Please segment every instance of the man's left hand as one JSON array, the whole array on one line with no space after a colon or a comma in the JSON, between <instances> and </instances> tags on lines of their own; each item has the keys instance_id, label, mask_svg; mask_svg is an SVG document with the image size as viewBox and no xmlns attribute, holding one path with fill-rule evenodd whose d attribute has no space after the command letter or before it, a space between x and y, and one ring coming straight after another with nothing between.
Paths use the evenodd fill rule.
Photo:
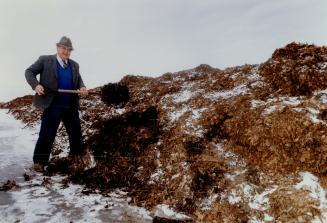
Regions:
<instances>
[{"instance_id":1,"label":"man's left hand","mask_svg":"<svg viewBox=\"0 0 327 223\"><path fill-rule=\"evenodd\" d=\"M88 95L88 91L86 87L83 87L79 89L80 93L78 93L82 96L87 96Z\"/></svg>"}]
</instances>

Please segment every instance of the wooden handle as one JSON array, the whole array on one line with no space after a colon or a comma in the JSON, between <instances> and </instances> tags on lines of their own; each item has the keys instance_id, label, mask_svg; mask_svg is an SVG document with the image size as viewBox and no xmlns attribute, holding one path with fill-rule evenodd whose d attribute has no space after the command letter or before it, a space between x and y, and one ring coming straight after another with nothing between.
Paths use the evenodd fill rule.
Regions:
<instances>
[{"instance_id":1,"label":"wooden handle","mask_svg":"<svg viewBox=\"0 0 327 223\"><path fill-rule=\"evenodd\" d=\"M66 93L78 94L82 91L78 90L70 90L62 89L58 89L57 92ZM95 95L99 95L101 94L100 92L96 92L88 91L89 96L91 94Z\"/></svg>"},{"instance_id":2,"label":"wooden handle","mask_svg":"<svg viewBox=\"0 0 327 223\"><path fill-rule=\"evenodd\" d=\"M58 92L65 93L71 93L78 94L81 92L78 90L72 90L58 89Z\"/></svg>"}]
</instances>

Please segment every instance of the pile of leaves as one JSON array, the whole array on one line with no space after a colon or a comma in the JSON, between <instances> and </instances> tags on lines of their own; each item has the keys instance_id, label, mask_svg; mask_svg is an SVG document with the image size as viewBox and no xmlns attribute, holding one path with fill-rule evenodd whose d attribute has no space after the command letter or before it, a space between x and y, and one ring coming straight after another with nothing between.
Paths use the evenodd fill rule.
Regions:
<instances>
[{"instance_id":1,"label":"pile of leaves","mask_svg":"<svg viewBox=\"0 0 327 223\"><path fill-rule=\"evenodd\" d=\"M101 94L102 98L101 98L103 102L107 104L108 106L113 105L122 105L127 102L128 102L129 98L129 94L127 86L119 83L110 83L106 85L104 85L101 89Z\"/></svg>"},{"instance_id":2,"label":"pile of leaves","mask_svg":"<svg viewBox=\"0 0 327 223\"><path fill-rule=\"evenodd\" d=\"M92 150L97 163L96 167L89 170L77 173L71 178L74 181L85 184L90 188L104 190L119 188L142 188L144 184L150 176L155 167L154 160L150 158L154 155L151 146L158 142L160 134L161 128L157 120L158 113L156 108L151 107L143 112L135 112L127 113L121 117L110 119L103 123L98 134L94 135L88 140L87 144ZM139 172L138 168L143 165L147 165L147 169Z\"/></svg>"},{"instance_id":3,"label":"pile of leaves","mask_svg":"<svg viewBox=\"0 0 327 223\"><path fill-rule=\"evenodd\" d=\"M33 100L33 96L31 95L25 95L27 96L19 97L6 103L4 103L0 104L0 108L3 109L8 109L10 113L14 115L15 118L21 120L29 126L34 125L39 119L42 112L42 111L32 106L31 105Z\"/></svg>"},{"instance_id":4,"label":"pile of leaves","mask_svg":"<svg viewBox=\"0 0 327 223\"><path fill-rule=\"evenodd\" d=\"M294 42L287 45L286 47L278 49L273 53L272 58L260 66L260 75L264 77L266 82L270 84L275 91L279 90L281 94L296 96L301 95L311 95L314 91L324 89L327 87L327 79L325 62L327 62L327 47L317 47L313 45L303 44L299 44Z\"/></svg>"},{"instance_id":5,"label":"pile of leaves","mask_svg":"<svg viewBox=\"0 0 327 223\"><path fill-rule=\"evenodd\" d=\"M85 147L89 158L71 160L54 156L52 174L58 172L68 174L67 180L85 185L85 193L91 193L99 190L105 194L117 188L126 191L131 198L131 203L145 207L150 210L159 204L166 204L200 222L244 222L269 219L273 221L305 222L321 217L324 205L317 205L317 197L313 198L308 190L299 190L294 187L300 180L299 173L307 171L318 176L322 186L326 188L327 160L327 137L326 106L327 96L325 92L327 75L327 48L307 44L291 43L275 51L270 59L262 64L233 67L222 70L203 64L193 69L172 73L166 73L156 78L129 75L124 77L119 83L110 83L94 90L102 94L89 96L81 101L81 114ZM18 115L14 112L30 107L27 101L23 104L5 104L18 118L28 122L30 113ZM62 151L67 138L64 130L60 128L57 154ZM92 157L96 160L94 165L89 165ZM155 222L167 221L156 217ZM290 211L285 212L285 203Z\"/></svg>"}]
</instances>

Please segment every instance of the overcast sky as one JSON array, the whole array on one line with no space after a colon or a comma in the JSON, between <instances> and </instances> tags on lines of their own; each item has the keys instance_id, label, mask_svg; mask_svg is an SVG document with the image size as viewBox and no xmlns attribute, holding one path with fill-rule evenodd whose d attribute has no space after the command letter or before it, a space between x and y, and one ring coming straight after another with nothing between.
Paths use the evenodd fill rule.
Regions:
<instances>
[{"instance_id":1,"label":"overcast sky","mask_svg":"<svg viewBox=\"0 0 327 223\"><path fill-rule=\"evenodd\" d=\"M70 57L80 63L81 74L87 86L91 88L111 82L119 81L125 74L133 74L149 76L158 76L166 72L173 72L192 68L204 63L219 68L240 65L261 63L268 59L276 48L282 47L293 41L311 43L318 45L327 45L327 0L321 0L160 0L15 0L0 0L0 101L4 101L33 92L25 81L24 72L40 55L55 54L55 45L64 34L72 39L75 50Z\"/></svg>"}]
</instances>

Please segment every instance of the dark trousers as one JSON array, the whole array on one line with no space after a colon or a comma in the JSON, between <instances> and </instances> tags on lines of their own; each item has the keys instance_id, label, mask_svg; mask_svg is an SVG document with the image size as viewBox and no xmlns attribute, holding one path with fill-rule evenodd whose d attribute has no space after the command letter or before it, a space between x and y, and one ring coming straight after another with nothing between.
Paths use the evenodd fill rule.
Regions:
<instances>
[{"instance_id":1,"label":"dark trousers","mask_svg":"<svg viewBox=\"0 0 327 223\"><path fill-rule=\"evenodd\" d=\"M69 138L70 150L69 156L82 155L82 139L81 128L78 110L77 106L74 106L73 103L63 103L58 100L54 100L50 106L44 110L41 119L41 128L39 133L39 137L36 144L34 152L33 159L34 163L46 164L48 162L53 143L60 123L62 121L64 125Z\"/></svg>"}]
</instances>

